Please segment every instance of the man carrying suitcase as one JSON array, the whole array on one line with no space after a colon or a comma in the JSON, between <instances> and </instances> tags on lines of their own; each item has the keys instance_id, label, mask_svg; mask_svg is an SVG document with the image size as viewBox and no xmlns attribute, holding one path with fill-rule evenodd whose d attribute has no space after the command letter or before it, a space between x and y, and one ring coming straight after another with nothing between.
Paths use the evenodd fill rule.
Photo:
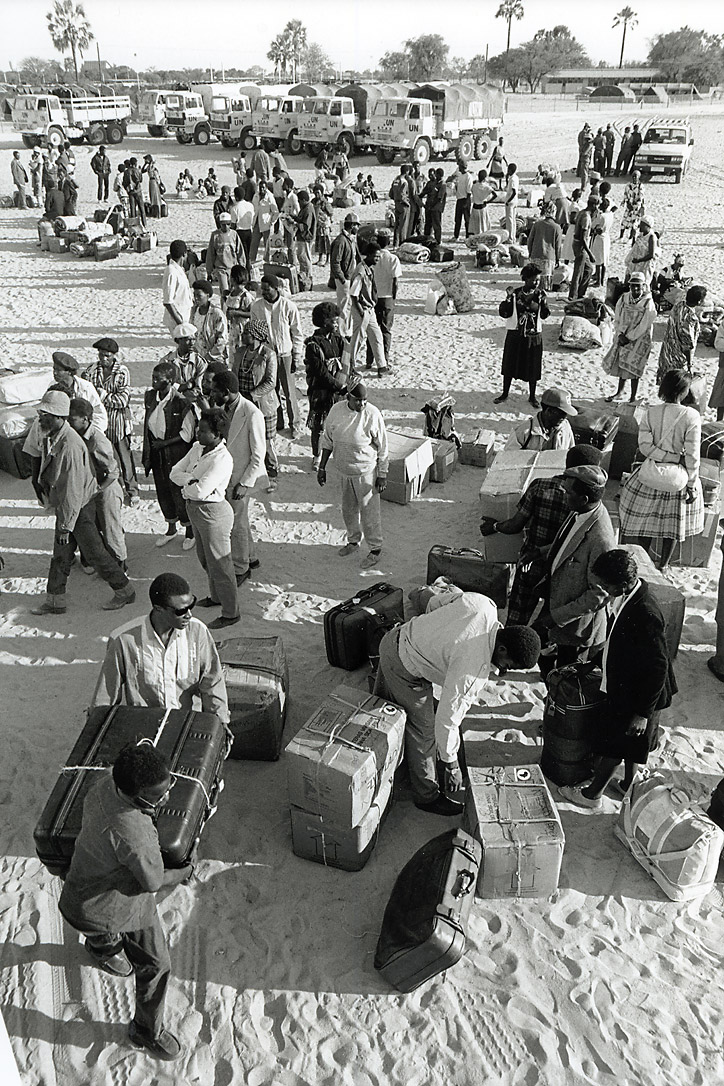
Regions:
<instances>
[{"instance_id":1,"label":"man carrying suitcase","mask_svg":"<svg viewBox=\"0 0 724 1086\"><path fill-rule=\"evenodd\" d=\"M501 627L494 602L480 593L462 592L450 585L450 590L440 594L430 587L419 591L418 605L426 611L386 634L380 645L380 657L374 693L406 709L405 749L416 808L430 813L453 816L461 813L464 806L446 794L458 790L463 782L458 760L461 724L470 707L482 700L492 665L502 674L509 670L526 670L535 666L540 652L540 639L533 629L523 626ZM434 706L433 684L441 688L437 711ZM442 766L442 789L438 780L438 758Z\"/></svg>"},{"instance_id":2,"label":"man carrying suitcase","mask_svg":"<svg viewBox=\"0 0 724 1086\"><path fill-rule=\"evenodd\" d=\"M188 881L194 870L193 863L165 871L154 820L170 791L172 780L167 763L148 740L125 748L116 759L111 774L104 773L85 798L81 828L59 902L60 913L73 928L85 935L85 947L96 964L112 976L126 977L135 974L136 999L135 1014L127 1032L132 1045L163 1061L172 1061L183 1055L179 1040L163 1026L164 1007L171 966L168 947L154 896L157 891Z\"/></svg>"}]
</instances>

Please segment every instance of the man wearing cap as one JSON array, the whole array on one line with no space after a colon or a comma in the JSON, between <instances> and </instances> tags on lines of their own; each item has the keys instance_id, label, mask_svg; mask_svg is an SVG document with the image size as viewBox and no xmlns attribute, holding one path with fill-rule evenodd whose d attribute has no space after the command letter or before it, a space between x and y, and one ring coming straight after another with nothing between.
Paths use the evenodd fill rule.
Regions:
<instances>
[{"instance_id":1,"label":"man wearing cap","mask_svg":"<svg viewBox=\"0 0 724 1086\"><path fill-rule=\"evenodd\" d=\"M241 240L236 232L231 227L231 215L226 211L219 215L218 228L212 232L207 248L206 263L207 279L211 282L216 281L219 285L220 294L222 301L229 289L230 283L229 277L231 268L238 264L246 267L246 255Z\"/></svg>"},{"instance_id":2,"label":"man wearing cap","mask_svg":"<svg viewBox=\"0 0 724 1086\"><path fill-rule=\"evenodd\" d=\"M81 397L89 401L93 407L93 420L95 425L105 433L108 428L108 415L105 406L92 382L87 379L78 376L80 367L78 361L69 353L62 351L56 351L52 355L54 382L58 385L62 385L69 397Z\"/></svg>"},{"instance_id":3,"label":"man wearing cap","mask_svg":"<svg viewBox=\"0 0 724 1086\"><path fill-rule=\"evenodd\" d=\"M570 514L558 532L547 553L547 575L543 586L544 600L542 611L533 624L547 642L542 669L545 674L551 668L589 659L592 652L601 646L605 640L606 618L604 606L608 597L592 569L599 555L615 547L615 538L609 515L602 501L608 475L598 466L584 464L564 469L564 484Z\"/></svg>"},{"instance_id":4,"label":"man wearing cap","mask_svg":"<svg viewBox=\"0 0 724 1086\"><path fill-rule=\"evenodd\" d=\"M586 122L578 135L579 158L578 162L577 173L581 182L581 187L584 191L588 185L589 175L591 169L594 146L594 139L590 123Z\"/></svg>"},{"instance_id":5,"label":"man wearing cap","mask_svg":"<svg viewBox=\"0 0 724 1086\"><path fill-rule=\"evenodd\" d=\"M304 339L298 307L288 296L280 294L278 277L270 272L266 272L261 279L261 298L256 298L251 307L251 318L264 322L269 330L270 344L277 355L278 364L277 377L277 391L282 393L286 406L291 437L296 437L299 414L294 373L298 364L302 363L304 355ZM284 429L284 419L283 402L278 409L278 430Z\"/></svg>"},{"instance_id":6,"label":"man wearing cap","mask_svg":"<svg viewBox=\"0 0 724 1086\"><path fill-rule=\"evenodd\" d=\"M221 213L230 213L232 204L231 189L229 185L223 185L221 189L221 194L214 202L212 210L213 217L218 229Z\"/></svg>"},{"instance_id":7,"label":"man wearing cap","mask_svg":"<svg viewBox=\"0 0 724 1086\"><path fill-rule=\"evenodd\" d=\"M564 450L570 449L576 442L568 418L576 416L578 412L572 404L570 394L561 388L553 387L545 391L541 397L541 410L529 420L517 426L511 434L505 447L530 451L541 451L557 449Z\"/></svg>"},{"instance_id":8,"label":"man wearing cap","mask_svg":"<svg viewBox=\"0 0 724 1086\"><path fill-rule=\"evenodd\" d=\"M38 419L42 436L40 467L37 480L37 491L44 505L55 512L55 533L45 601L33 610L33 615L62 614L66 612L65 592L75 552L79 546L85 560L114 590L114 596L102 606L104 610L115 610L135 601L135 592L119 564L105 548L97 527L97 499L99 488L87 448L83 440L69 425L70 397L62 391L47 391L39 404Z\"/></svg>"},{"instance_id":9,"label":"man wearing cap","mask_svg":"<svg viewBox=\"0 0 724 1086\"><path fill-rule=\"evenodd\" d=\"M268 261L271 230L279 218L280 214L277 203L265 180L259 180L258 189L251 201L254 208L254 214L250 247L250 260L253 264L257 258L260 248L263 244L263 258Z\"/></svg>"},{"instance_id":10,"label":"man wearing cap","mask_svg":"<svg viewBox=\"0 0 724 1086\"><path fill-rule=\"evenodd\" d=\"M213 286L208 280L196 279L193 285L194 304L191 312L190 323L196 327L195 350L207 363L217 361L228 364L228 324L220 306L213 298Z\"/></svg>"},{"instance_id":11,"label":"man wearing cap","mask_svg":"<svg viewBox=\"0 0 724 1086\"><path fill-rule=\"evenodd\" d=\"M177 348L163 357L162 361L171 363L175 366L176 378L176 384L180 392L190 404L194 404L201 394L201 382L207 363L201 356L195 348L197 330L195 326L189 322L181 324L174 329L173 336Z\"/></svg>"},{"instance_id":12,"label":"man wearing cap","mask_svg":"<svg viewBox=\"0 0 724 1086\"><path fill-rule=\"evenodd\" d=\"M171 242L169 259L163 278L163 286L164 324L172 336L176 326L189 322L193 301L193 296L184 264L187 253L186 243L179 239Z\"/></svg>"},{"instance_id":13,"label":"man wearing cap","mask_svg":"<svg viewBox=\"0 0 724 1086\"><path fill-rule=\"evenodd\" d=\"M97 198L99 202L107 202L109 197L109 181L111 170L111 163L106 153L106 149L104 145L100 145L96 153L90 160L90 166L92 170L97 177Z\"/></svg>"},{"instance_id":14,"label":"man wearing cap","mask_svg":"<svg viewBox=\"0 0 724 1086\"><path fill-rule=\"evenodd\" d=\"M110 337L103 337L92 344L98 353L98 362L84 371L83 378L94 386L107 412L108 422L106 434L113 448L122 476L123 487L128 504L133 505L138 502L138 485L135 465L129 439L133 429L133 422L130 406L130 374L128 368L120 363L118 342Z\"/></svg>"},{"instance_id":15,"label":"man wearing cap","mask_svg":"<svg viewBox=\"0 0 724 1086\"><path fill-rule=\"evenodd\" d=\"M345 338L350 338L352 334L351 304L350 287L352 276L360 258L356 237L359 229L359 219L356 213L350 212L345 217L342 229L332 243L330 254L330 274L329 287L336 290L336 299L339 312L339 332Z\"/></svg>"},{"instance_id":16,"label":"man wearing cap","mask_svg":"<svg viewBox=\"0 0 724 1086\"><path fill-rule=\"evenodd\" d=\"M589 196L586 207L578 212L575 221L572 245L574 256L574 266L569 293L569 300L574 300L584 296L588 288L592 271L595 266L595 259L592 252L591 245L592 215L597 211L600 202L598 196Z\"/></svg>"},{"instance_id":17,"label":"man wearing cap","mask_svg":"<svg viewBox=\"0 0 724 1086\"><path fill-rule=\"evenodd\" d=\"M381 412L367 401L367 389L362 382L356 381L348 391L346 400L333 405L327 416L320 444L321 454L317 480L322 488L326 483L326 464L334 453L335 464L342 478L342 514L347 532L347 543L337 552L343 557L357 552L363 535L371 551L361 562L361 569L373 568L378 562L382 547L380 495L386 487L389 460L386 428Z\"/></svg>"},{"instance_id":18,"label":"man wearing cap","mask_svg":"<svg viewBox=\"0 0 724 1086\"><path fill-rule=\"evenodd\" d=\"M114 449L108 437L92 423L92 406L81 398L73 398L70 402L69 423L73 430L83 438L88 449L99 488L97 504L97 524L106 548L126 573L127 550L122 520L124 493L120 480L120 472ZM93 573L92 569L81 552L81 562L84 572Z\"/></svg>"},{"instance_id":19,"label":"man wearing cap","mask_svg":"<svg viewBox=\"0 0 724 1086\"><path fill-rule=\"evenodd\" d=\"M350 285L352 324L352 336L350 346L351 371L361 368L361 361L366 344L371 350L378 377L383 376L389 372L386 362L384 343L375 309L377 298L374 270L380 257L380 246L375 242L370 242L366 247L364 255L354 271Z\"/></svg>"},{"instance_id":20,"label":"man wearing cap","mask_svg":"<svg viewBox=\"0 0 724 1086\"><path fill-rule=\"evenodd\" d=\"M509 598L506 625L529 624L540 598L540 581L547 573L546 552L570 514L563 473L549 478L537 478L530 483L519 500L516 512L507 520L497 521L489 517L484 517L479 527L483 537L496 534L513 535L524 531L524 537ZM590 445L575 445L567 451L565 468L586 464L600 465L603 452Z\"/></svg>"}]
</instances>

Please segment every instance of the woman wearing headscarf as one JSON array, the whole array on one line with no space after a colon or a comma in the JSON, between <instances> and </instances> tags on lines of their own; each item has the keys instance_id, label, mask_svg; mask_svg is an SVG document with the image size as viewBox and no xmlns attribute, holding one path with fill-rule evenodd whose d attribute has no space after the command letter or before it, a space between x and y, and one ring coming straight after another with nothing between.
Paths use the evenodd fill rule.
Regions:
<instances>
[{"instance_id":1,"label":"woman wearing headscarf","mask_svg":"<svg viewBox=\"0 0 724 1086\"><path fill-rule=\"evenodd\" d=\"M344 397L349 375L342 361L345 342L338 330L338 307L333 303L326 302L316 305L312 311L312 322L315 328L313 335L306 340L305 353L305 364L309 409L307 424L311 432L312 455L312 467L315 472L319 468L320 450L319 445L326 418L332 406Z\"/></svg>"},{"instance_id":2,"label":"woman wearing headscarf","mask_svg":"<svg viewBox=\"0 0 724 1086\"><path fill-rule=\"evenodd\" d=\"M194 300L190 316L190 323L196 328L195 349L200 357L208 363L218 361L228 364L228 343L229 337L227 320L213 296L213 286L208 280L197 278L192 286Z\"/></svg>"},{"instance_id":3,"label":"woman wearing headscarf","mask_svg":"<svg viewBox=\"0 0 724 1086\"><path fill-rule=\"evenodd\" d=\"M155 217L160 217L160 209L163 202L162 197L162 182L158 168L152 156L148 153L144 158L144 164L142 168L142 173L148 174L149 192L149 202L151 206L156 208Z\"/></svg>"},{"instance_id":4,"label":"woman wearing headscarf","mask_svg":"<svg viewBox=\"0 0 724 1086\"><path fill-rule=\"evenodd\" d=\"M637 272L642 274L648 287L650 287L659 257L658 237L651 227L650 221L642 217L639 224L639 232L634 241L631 249L625 259L626 273L625 282L629 281L632 273Z\"/></svg>"},{"instance_id":5,"label":"woman wearing headscarf","mask_svg":"<svg viewBox=\"0 0 724 1086\"><path fill-rule=\"evenodd\" d=\"M241 343L235 357L235 370L239 383L239 390L242 396L254 403L264 414L266 446L265 466L269 482L266 493L271 493L277 489L279 468L275 445L279 399L276 389L277 369L277 355L270 345L268 328L266 322L252 317L247 321L241 333Z\"/></svg>"},{"instance_id":6,"label":"woman wearing headscarf","mask_svg":"<svg viewBox=\"0 0 724 1086\"><path fill-rule=\"evenodd\" d=\"M696 308L704 302L708 290L702 286L694 286L689 288L684 298L674 304L669 317L659 357L656 381L660 383L665 373L672 369L683 369L691 372L693 358L699 338L700 323Z\"/></svg>"},{"instance_id":7,"label":"woman wearing headscarf","mask_svg":"<svg viewBox=\"0 0 724 1086\"><path fill-rule=\"evenodd\" d=\"M617 392L606 398L607 402L615 402L623 398L626 381L632 382L629 402L635 403L639 382L642 376L652 348L652 332L656 311L648 285L640 272L634 272L629 281L629 290L623 292L615 306L614 325L614 340L602 363L603 371L619 380Z\"/></svg>"},{"instance_id":8,"label":"woman wearing headscarf","mask_svg":"<svg viewBox=\"0 0 724 1086\"><path fill-rule=\"evenodd\" d=\"M623 239L627 231L632 242L635 240L639 222L645 214L645 199L641 179L641 174L639 170L634 170L631 176L631 180L625 187L623 197L623 215L619 240Z\"/></svg>"},{"instance_id":9,"label":"woman wearing headscarf","mask_svg":"<svg viewBox=\"0 0 724 1086\"><path fill-rule=\"evenodd\" d=\"M516 288L508 287L506 297L499 305L499 314L506 319L507 333L504 346L502 365L503 383L502 393L493 400L497 404L506 401L513 379L527 381L529 386L529 402L538 409L540 404L535 394L536 386L541 377L542 359L542 321L550 315L545 292L540 287L541 274L539 268L530 263L521 270L523 286Z\"/></svg>"}]
</instances>

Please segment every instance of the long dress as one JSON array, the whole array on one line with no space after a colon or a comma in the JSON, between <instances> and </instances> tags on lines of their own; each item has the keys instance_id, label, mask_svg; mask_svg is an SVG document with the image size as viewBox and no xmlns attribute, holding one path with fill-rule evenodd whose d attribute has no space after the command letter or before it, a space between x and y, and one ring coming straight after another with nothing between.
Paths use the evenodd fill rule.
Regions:
<instances>
[{"instance_id":1,"label":"long dress","mask_svg":"<svg viewBox=\"0 0 724 1086\"><path fill-rule=\"evenodd\" d=\"M163 201L160 188L161 180L159 170L155 164L151 164L148 169L149 195L149 203L153 206L160 208Z\"/></svg>"},{"instance_id":2,"label":"long dress","mask_svg":"<svg viewBox=\"0 0 724 1086\"><path fill-rule=\"evenodd\" d=\"M609 210L605 211L598 210L592 218L592 231L593 235L592 250L596 266L608 267L610 258L611 238L610 231L613 224L613 212Z\"/></svg>"},{"instance_id":3,"label":"long dress","mask_svg":"<svg viewBox=\"0 0 724 1086\"><path fill-rule=\"evenodd\" d=\"M682 299L674 305L670 313L659 357L657 373L658 384L666 372L672 369L691 369L690 357L696 349L700 330L700 324L697 312Z\"/></svg>"},{"instance_id":4,"label":"long dress","mask_svg":"<svg viewBox=\"0 0 724 1086\"><path fill-rule=\"evenodd\" d=\"M477 205L484 205L494 194L494 190L484 182L474 181L472 187L472 207L470 216L469 233L473 236L490 231L489 211L487 206L482 207Z\"/></svg>"},{"instance_id":5,"label":"long dress","mask_svg":"<svg viewBox=\"0 0 724 1086\"><path fill-rule=\"evenodd\" d=\"M650 284L657 266L659 255L658 237L651 231L647 234L638 234L631 248L625 259L625 265L629 274L637 272L642 274L646 283ZM635 259L639 263L634 263Z\"/></svg>"},{"instance_id":6,"label":"long dress","mask_svg":"<svg viewBox=\"0 0 724 1086\"><path fill-rule=\"evenodd\" d=\"M631 181L625 186L623 198L623 216L621 226L622 233L638 230L639 222L645 214L645 199L641 181Z\"/></svg>"},{"instance_id":7,"label":"long dress","mask_svg":"<svg viewBox=\"0 0 724 1086\"><path fill-rule=\"evenodd\" d=\"M542 333L540 329L540 321L548 317L550 312L546 300L545 292L539 290L531 293L521 287L500 303L499 313L502 317L509 318L515 313L517 322L516 328L508 330L504 345L501 373L506 377L531 382L540 380L542 369Z\"/></svg>"},{"instance_id":8,"label":"long dress","mask_svg":"<svg viewBox=\"0 0 724 1086\"><path fill-rule=\"evenodd\" d=\"M603 371L618 379L637 380L642 376L652 348L652 333L656 312L650 293L646 292L635 302L627 290L621 296L616 304L614 322L614 342L604 358L602 364ZM623 333L631 342L621 347L618 343L618 336Z\"/></svg>"}]
</instances>

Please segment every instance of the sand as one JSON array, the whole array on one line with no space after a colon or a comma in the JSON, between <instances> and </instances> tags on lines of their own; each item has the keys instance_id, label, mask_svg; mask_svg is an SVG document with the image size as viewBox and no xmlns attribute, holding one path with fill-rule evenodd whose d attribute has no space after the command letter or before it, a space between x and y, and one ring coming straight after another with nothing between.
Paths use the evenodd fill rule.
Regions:
<instances>
[{"instance_id":1,"label":"sand","mask_svg":"<svg viewBox=\"0 0 724 1086\"><path fill-rule=\"evenodd\" d=\"M612 835L618 806L607 797L601 814L561 807L567 842L559 891L549 901L475 901L466 955L456 968L407 997L392 992L372 967L382 913L396 874L417 847L450 825L401 801L392 810L370 863L357 875L324 868L292 856L284 763L227 763L222 803L204 833L196 881L159 897L174 964L167 1019L188 1049L181 1064L164 1067L127 1047L124 1030L132 1011L132 983L109 978L87 964L75 934L62 927L56 908L60 885L36 860L31 831L79 730L109 632L119 622L144 613L148 582L163 569L182 572L200 596L206 585L194 552L152 546L163 524L149 480L142 480L142 506L127 513L129 566L139 599L117 618L100 610L107 586L73 571L66 617L32 618L30 608L44 586L52 540L52 522L36 504L29 483L0 476L0 552L5 556L0 620L1 720L0 1001L23 1082L31 1086L134 1086L178 1083L208 1086L438 1086L534 1086L714 1084L724 1081L721 1020L722 897L719 886L702 901L672 904ZM465 466L407 507L383 503L385 546L378 570L363 571L335 554L344 537L334 469L323 491L312 474L308 431L293 441L280 436L281 484L271 498L258 486L251 512L263 565L240 592L244 632L282 635L291 666L289 737L342 678L364 686L364 671L350 676L326 665L321 618L328 607L380 579L408 588L424 581L427 551L435 542L476 547L480 469ZM176 236L204 246L211 228L211 202L188 201L158 223L159 249L101 264L39 252L33 211L0 210L0 360L47 366L51 350L63 347L88 364L98 335L115 335L132 373L136 417L155 361L171 347L161 323L161 278L167 245ZM436 319L422 313L430 269L406 266L395 324L394 376L370 383L370 396L392 426L417 434L423 425L420 410L431 389L452 392L459 429L485 424L502 439L530 410L519 385L501 410L494 408L504 333L496 307L517 271L475 272L470 254L460 246L477 303L473 313ZM715 635L713 618L720 554L717 549L710 569L676 569L669 576L688 593L687 621L676 669L681 692L665 718L665 742L652 761L704 801L724 770L721 742L722 689L704 666ZM667 257L682 248L687 273L724 292L722 118L706 112L694 117L695 157L684 185L651 184L646 196ZM540 682L497 680L468 722L490 763L535 761L544 690ZM580 115L512 116L505 139L527 182L542 159L572 167ZM544 383L566 385L576 397L596 404L611 387L596 352L572 355L556 348L562 301L556 300L545 330ZM182 165L196 175L213 163L222 181L232 181L229 152L150 139L136 132L122 148L124 156L154 151L169 191ZM87 147L77 149L83 213L96 207ZM327 298L326 272L315 268L315 291L298 298L307 334L312 304ZM7 131L0 141L1 188L9 192L9 161L20 140ZM395 173L367 158L351 166L371 172L384 196ZM712 349L699 348L696 366L712 381L717 362ZM651 398L663 319L641 393ZM311 178L311 163L305 158L290 161L300 184ZM625 248L614 242L611 271L620 274ZM362 216L381 219L385 200Z\"/></svg>"}]
</instances>

